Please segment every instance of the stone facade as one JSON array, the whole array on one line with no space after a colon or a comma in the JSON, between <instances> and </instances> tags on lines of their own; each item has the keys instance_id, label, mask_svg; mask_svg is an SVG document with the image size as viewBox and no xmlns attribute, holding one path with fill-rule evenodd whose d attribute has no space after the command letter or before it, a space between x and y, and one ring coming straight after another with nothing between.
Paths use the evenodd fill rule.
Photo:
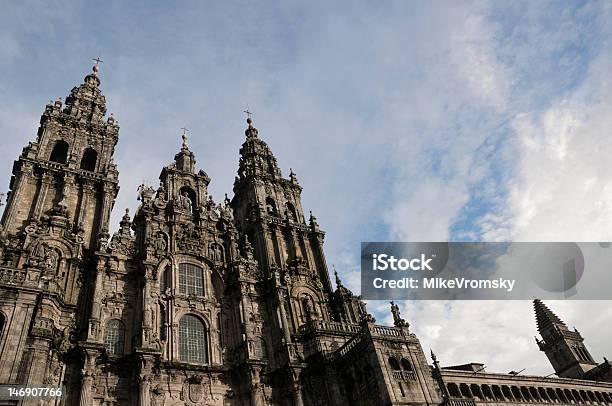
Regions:
<instances>
[{"instance_id":1,"label":"stone facade","mask_svg":"<svg viewBox=\"0 0 612 406\"><path fill-rule=\"evenodd\" d=\"M436 360L430 365L417 338L393 302L394 327L376 325L361 299L346 288L336 274L333 287L323 249L324 234L312 213L306 217L301 202L302 189L293 171L284 179L272 152L248 118L232 198L216 204L208 193L209 175L195 167L196 161L185 136L173 163L161 169L159 188L142 185L137 192L140 205L132 219L127 210L116 233L109 235L109 219L118 190L118 171L112 159L120 127L112 115L107 117L97 66L62 104L60 100L46 105L36 140L27 145L13 167L10 190L0 229L0 382L36 386L65 386L65 398L52 404L75 405L294 405L436 405L444 403L465 406L481 403L594 403L612 404L610 363L595 364L577 331L571 332L541 301L534 302L542 340L537 343L548 356L559 378L488 374L475 364L441 368ZM21 404L42 404L25 400Z\"/></svg>"}]
</instances>

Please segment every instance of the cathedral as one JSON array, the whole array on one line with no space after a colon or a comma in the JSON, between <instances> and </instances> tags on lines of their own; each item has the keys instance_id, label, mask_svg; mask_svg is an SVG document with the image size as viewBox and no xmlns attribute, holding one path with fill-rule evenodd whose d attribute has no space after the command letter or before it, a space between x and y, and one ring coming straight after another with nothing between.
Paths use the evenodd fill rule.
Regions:
<instances>
[{"instance_id":1,"label":"cathedral","mask_svg":"<svg viewBox=\"0 0 612 406\"><path fill-rule=\"evenodd\" d=\"M117 231L111 235L110 217L119 188L119 172L113 158L120 127L112 114L107 115L98 66L64 99L47 104L42 114L39 131L13 165L9 193L0 226L0 384L63 388L61 398L0 400L0 404L39 405L241 406L426 405L473 406L480 404L515 404L612 405L612 364L606 360L598 364L588 351L579 332L571 330L540 300L533 301L540 338L536 343L555 369L555 377L485 372L481 363L442 367L433 353L427 355L392 301L393 326L377 325L362 300L343 285L337 273L332 284L323 248L325 235L312 212L307 217L301 203L302 188L293 172L285 179L272 152L248 117L231 199L215 202L208 193L209 175L196 167L196 158L185 137L171 164L161 168L159 187L140 186L137 197L140 205L134 214L126 210Z\"/></svg>"}]
</instances>

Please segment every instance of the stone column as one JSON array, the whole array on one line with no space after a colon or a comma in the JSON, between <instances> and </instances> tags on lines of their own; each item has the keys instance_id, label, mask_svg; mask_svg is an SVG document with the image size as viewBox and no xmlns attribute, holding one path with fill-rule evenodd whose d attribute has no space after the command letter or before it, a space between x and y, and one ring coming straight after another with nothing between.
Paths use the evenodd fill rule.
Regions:
<instances>
[{"instance_id":1,"label":"stone column","mask_svg":"<svg viewBox=\"0 0 612 406\"><path fill-rule=\"evenodd\" d=\"M33 219L39 219L44 205L49 187L53 184L54 179L52 174L47 173L43 173L41 178L40 189L35 203L33 215Z\"/></svg>"},{"instance_id":2,"label":"stone column","mask_svg":"<svg viewBox=\"0 0 612 406\"><path fill-rule=\"evenodd\" d=\"M9 227L13 227L13 221L22 200L23 189L27 183L27 179L33 176L33 165L25 161L22 166L22 173L17 177L16 186L10 197L3 215L3 220L4 232L6 232Z\"/></svg>"},{"instance_id":3,"label":"stone column","mask_svg":"<svg viewBox=\"0 0 612 406\"><path fill-rule=\"evenodd\" d=\"M265 402L263 394L263 389L260 381L260 377L261 367L253 366L250 371L250 379L251 381L249 386L250 394L250 400L251 406L264 406Z\"/></svg>"},{"instance_id":4,"label":"stone column","mask_svg":"<svg viewBox=\"0 0 612 406\"><path fill-rule=\"evenodd\" d=\"M92 403L92 394L91 392L93 383L94 375L89 371L83 370L82 373L83 378L82 379L79 404L81 406L90 406Z\"/></svg>"},{"instance_id":5,"label":"stone column","mask_svg":"<svg viewBox=\"0 0 612 406\"><path fill-rule=\"evenodd\" d=\"M152 311L150 293L150 286L152 282L153 274L152 276L154 266L150 264L145 264L145 273L144 277L143 298L142 303L143 309L143 313L142 328L143 332L142 341L142 345L147 348L151 342L151 331L152 327L151 325Z\"/></svg>"},{"instance_id":6,"label":"stone column","mask_svg":"<svg viewBox=\"0 0 612 406\"><path fill-rule=\"evenodd\" d=\"M293 402L294 406L304 406L303 395L302 391L303 389L300 380L301 374L301 370L297 369L293 369L293 380L291 389L293 394Z\"/></svg>"},{"instance_id":7,"label":"stone column","mask_svg":"<svg viewBox=\"0 0 612 406\"><path fill-rule=\"evenodd\" d=\"M140 387L139 400L139 406L150 406L151 403L150 398L150 377L145 375L139 378Z\"/></svg>"},{"instance_id":8,"label":"stone column","mask_svg":"<svg viewBox=\"0 0 612 406\"><path fill-rule=\"evenodd\" d=\"M99 233L103 238L108 238L109 234L109 226L112 204L114 197L114 188L111 184L107 183L103 187L102 208L102 212Z\"/></svg>"},{"instance_id":9,"label":"stone column","mask_svg":"<svg viewBox=\"0 0 612 406\"><path fill-rule=\"evenodd\" d=\"M287 315L284 303L285 302L284 293L280 288L277 292L277 297L280 314L281 320L281 327L282 325L285 340L288 345L291 343L290 333L287 320Z\"/></svg>"},{"instance_id":10,"label":"stone column","mask_svg":"<svg viewBox=\"0 0 612 406\"><path fill-rule=\"evenodd\" d=\"M96 268L96 276L93 295L92 306L92 310L89 322L89 326L88 339L92 339L98 342L100 329L100 316L101 298L103 290L103 277L104 267L106 264L104 260L99 260L98 265Z\"/></svg>"}]
</instances>

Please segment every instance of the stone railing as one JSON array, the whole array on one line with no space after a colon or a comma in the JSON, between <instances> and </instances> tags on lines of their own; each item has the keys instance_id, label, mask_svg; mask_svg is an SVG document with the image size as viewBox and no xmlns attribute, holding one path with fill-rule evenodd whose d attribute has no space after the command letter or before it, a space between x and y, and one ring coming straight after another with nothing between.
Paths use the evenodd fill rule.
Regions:
<instances>
[{"instance_id":1,"label":"stone railing","mask_svg":"<svg viewBox=\"0 0 612 406\"><path fill-rule=\"evenodd\" d=\"M363 337L362 333L356 335L339 348L332 352L324 353L324 357L326 361L332 361L342 357L349 353L353 349L362 342Z\"/></svg>"},{"instance_id":2,"label":"stone railing","mask_svg":"<svg viewBox=\"0 0 612 406\"><path fill-rule=\"evenodd\" d=\"M461 399L452 398L448 399L447 404L449 406L476 406L476 404L474 400L468 399Z\"/></svg>"},{"instance_id":3,"label":"stone railing","mask_svg":"<svg viewBox=\"0 0 612 406\"><path fill-rule=\"evenodd\" d=\"M383 326L378 325L374 325L370 330L373 336L394 337L403 337L403 331L399 328Z\"/></svg>"},{"instance_id":4,"label":"stone railing","mask_svg":"<svg viewBox=\"0 0 612 406\"><path fill-rule=\"evenodd\" d=\"M410 380L416 381L416 375L414 371L407 371L403 370L405 371L392 371L392 375L394 379L407 381Z\"/></svg>"},{"instance_id":5,"label":"stone railing","mask_svg":"<svg viewBox=\"0 0 612 406\"><path fill-rule=\"evenodd\" d=\"M26 279L27 272L22 269L14 269L10 268L0 267L0 283L4 284L15 285L22 285Z\"/></svg>"},{"instance_id":6,"label":"stone railing","mask_svg":"<svg viewBox=\"0 0 612 406\"><path fill-rule=\"evenodd\" d=\"M334 332L355 334L361 332L361 328L358 324L353 324L338 322L322 320L313 320L304 325L300 326L299 332L303 334L311 331L315 331Z\"/></svg>"},{"instance_id":7,"label":"stone railing","mask_svg":"<svg viewBox=\"0 0 612 406\"><path fill-rule=\"evenodd\" d=\"M19 287L41 290L49 293L58 295L60 298L64 299L65 292L56 279L50 278L42 278L40 269L30 268L29 270L23 269L17 269L5 267L0 267L0 285L21 286Z\"/></svg>"}]
</instances>

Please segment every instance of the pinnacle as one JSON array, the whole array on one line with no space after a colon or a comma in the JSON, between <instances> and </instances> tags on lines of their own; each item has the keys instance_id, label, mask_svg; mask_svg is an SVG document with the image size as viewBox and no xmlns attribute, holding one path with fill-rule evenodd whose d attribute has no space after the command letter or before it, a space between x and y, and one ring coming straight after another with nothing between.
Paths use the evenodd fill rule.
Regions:
<instances>
[{"instance_id":1,"label":"pinnacle","mask_svg":"<svg viewBox=\"0 0 612 406\"><path fill-rule=\"evenodd\" d=\"M541 333L545 331L549 330L555 326L566 327L565 323L557 316L539 299L535 299L533 302L538 330Z\"/></svg>"}]
</instances>

